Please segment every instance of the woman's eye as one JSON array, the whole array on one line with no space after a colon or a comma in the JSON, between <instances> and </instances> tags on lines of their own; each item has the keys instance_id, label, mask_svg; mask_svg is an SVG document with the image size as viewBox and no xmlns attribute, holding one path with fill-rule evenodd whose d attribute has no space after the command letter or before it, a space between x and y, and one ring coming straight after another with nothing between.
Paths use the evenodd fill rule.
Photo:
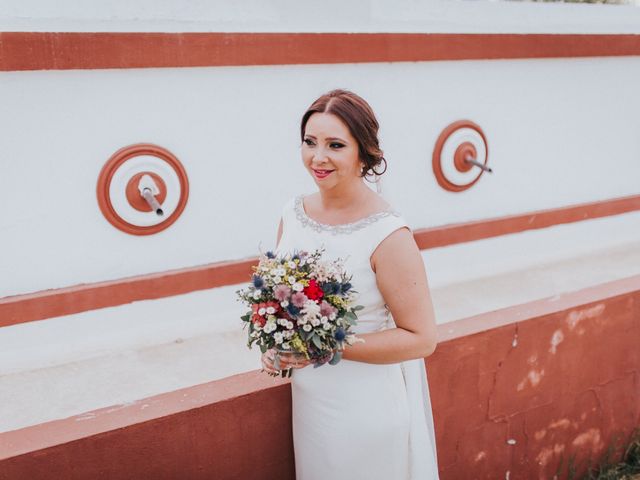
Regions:
<instances>
[{"instance_id":1,"label":"woman's eye","mask_svg":"<svg viewBox=\"0 0 640 480\"><path fill-rule=\"evenodd\" d=\"M333 143L330 145L334 148L340 148L344 146L343 144L337 143Z\"/></svg>"},{"instance_id":2,"label":"woman's eye","mask_svg":"<svg viewBox=\"0 0 640 480\"><path fill-rule=\"evenodd\" d=\"M308 139L305 139L304 142L308 145L313 145L313 144L312 140Z\"/></svg>"}]
</instances>

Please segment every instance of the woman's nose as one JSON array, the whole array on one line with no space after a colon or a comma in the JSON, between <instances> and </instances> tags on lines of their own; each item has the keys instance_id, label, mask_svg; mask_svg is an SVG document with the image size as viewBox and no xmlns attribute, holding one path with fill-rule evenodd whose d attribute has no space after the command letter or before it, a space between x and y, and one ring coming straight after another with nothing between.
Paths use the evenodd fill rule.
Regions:
<instances>
[{"instance_id":1,"label":"woman's nose","mask_svg":"<svg viewBox=\"0 0 640 480\"><path fill-rule=\"evenodd\" d=\"M319 164L324 163L328 160L328 156L325 151L324 149L320 148L314 152L314 154L313 158L314 162Z\"/></svg>"}]
</instances>

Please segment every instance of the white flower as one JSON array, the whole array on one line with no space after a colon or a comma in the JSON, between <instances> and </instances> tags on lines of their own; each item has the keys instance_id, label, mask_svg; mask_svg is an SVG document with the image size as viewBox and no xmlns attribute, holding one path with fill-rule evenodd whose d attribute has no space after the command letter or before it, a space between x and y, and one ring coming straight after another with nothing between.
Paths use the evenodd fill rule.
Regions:
<instances>
[{"instance_id":1,"label":"white flower","mask_svg":"<svg viewBox=\"0 0 640 480\"><path fill-rule=\"evenodd\" d=\"M266 309L263 307L262 307L258 310L258 314L262 316L263 315L266 313ZM272 312L271 312L269 313L274 313Z\"/></svg>"},{"instance_id":2,"label":"white flower","mask_svg":"<svg viewBox=\"0 0 640 480\"><path fill-rule=\"evenodd\" d=\"M289 276L287 279L290 284L294 284L296 281L296 280L295 276Z\"/></svg>"},{"instance_id":3,"label":"white flower","mask_svg":"<svg viewBox=\"0 0 640 480\"><path fill-rule=\"evenodd\" d=\"M286 325L286 328L290 330L291 328L292 330L294 326L293 322L289 321L288 322Z\"/></svg>"},{"instance_id":4,"label":"white flower","mask_svg":"<svg viewBox=\"0 0 640 480\"><path fill-rule=\"evenodd\" d=\"M286 308L289 304L290 303L286 300L285 300L281 302L280 301L280 305L284 308Z\"/></svg>"},{"instance_id":5,"label":"white flower","mask_svg":"<svg viewBox=\"0 0 640 480\"><path fill-rule=\"evenodd\" d=\"M256 299L260 298L261 294L261 291L259 290L255 290L257 291L254 291L252 296L253 296L254 299Z\"/></svg>"},{"instance_id":6,"label":"white flower","mask_svg":"<svg viewBox=\"0 0 640 480\"><path fill-rule=\"evenodd\" d=\"M316 318L315 317L311 319L311 323L314 327L320 325L321 321Z\"/></svg>"},{"instance_id":7,"label":"white flower","mask_svg":"<svg viewBox=\"0 0 640 480\"><path fill-rule=\"evenodd\" d=\"M326 316L322 316L320 320L320 321L323 325L327 323L328 322L328 318Z\"/></svg>"},{"instance_id":8,"label":"white flower","mask_svg":"<svg viewBox=\"0 0 640 480\"><path fill-rule=\"evenodd\" d=\"M266 311L268 314L272 314L275 313L275 308L271 306L267 307Z\"/></svg>"},{"instance_id":9,"label":"white flower","mask_svg":"<svg viewBox=\"0 0 640 480\"><path fill-rule=\"evenodd\" d=\"M312 326L307 323L303 326L303 330L307 332L311 331L312 327Z\"/></svg>"},{"instance_id":10,"label":"white flower","mask_svg":"<svg viewBox=\"0 0 640 480\"><path fill-rule=\"evenodd\" d=\"M302 283L298 282L292 284L292 289L295 291L301 291L304 289L304 285Z\"/></svg>"},{"instance_id":11,"label":"white flower","mask_svg":"<svg viewBox=\"0 0 640 480\"><path fill-rule=\"evenodd\" d=\"M295 262L294 261L290 261L289 260L288 265L291 269L296 269L297 266Z\"/></svg>"},{"instance_id":12,"label":"white flower","mask_svg":"<svg viewBox=\"0 0 640 480\"><path fill-rule=\"evenodd\" d=\"M329 330L331 328L331 324L329 323L325 323L324 322L323 327L325 330Z\"/></svg>"},{"instance_id":13,"label":"white flower","mask_svg":"<svg viewBox=\"0 0 640 480\"><path fill-rule=\"evenodd\" d=\"M277 329L277 325L275 319L275 317L270 317L268 321L266 323L264 327L264 332L269 333Z\"/></svg>"},{"instance_id":14,"label":"white flower","mask_svg":"<svg viewBox=\"0 0 640 480\"><path fill-rule=\"evenodd\" d=\"M283 332L285 338L289 339L296 333L292 330L288 330Z\"/></svg>"},{"instance_id":15,"label":"white flower","mask_svg":"<svg viewBox=\"0 0 640 480\"><path fill-rule=\"evenodd\" d=\"M283 333L281 332L277 332L274 334L274 338L277 344L281 344L283 341Z\"/></svg>"},{"instance_id":16,"label":"white flower","mask_svg":"<svg viewBox=\"0 0 640 480\"><path fill-rule=\"evenodd\" d=\"M304 313L304 316L309 317L317 317L318 314L320 310L320 305L315 302L316 301L311 300L307 300L304 305L304 306L301 311Z\"/></svg>"},{"instance_id":17,"label":"white flower","mask_svg":"<svg viewBox=\"0 0 640 480\"><path fill-rule=\"evenodd\" d=\"M301 259L299 263L299 266L304 266L306 263L305 259Z\"/></svg>"},{"instance_id":18,"label":"white flower","mask_svg":"<svg viewBox=\"0 0 640 480\"><path fill-rule=\"evenodd\" d=\"M282 344L282 348L284 349L288 349L290 348L290 344L287 342L283 342Z\"/></svg>"},{"instance_id":19,"label":"white flower","mask_svg":"<svg viewBox=\"0 0 640 480\"><path fill-rule=\"evenodd\" d=\"M276 285L277 284L281 283L281 276L275 276L273 277L273 281Z\"/></svg>"},{"instance_id":20,"label":"white flower","mask_svg":"<svg viewBox=\"0 0 640 480\"><path fill-rule=\"evenodd\" d=\"M330 314L329 319L331 320L335 320L337 315L336 314L335 312L334 312Z\"/></svg>"},{"instance_id":21,"label":"white flower","mask_svg":"<svg viewBox=\"0 0 640 480\"><path fill-rule=\"evenodd\" d=\"M286 270L284 268L280 267L274 270L274 274L280 277L284 276L286 274Z\"/></svg>"},{"instance_id":22,"label":"white flower","mask_svg":"<svg viewBox=\"0 0 640 480\"><path fill-rule=\"evenodd\" d=\"M298 325L303 325L307 323L307 319L304 317L302 317L298 319L297 322Z\"/></svg>"},{"instance_id":23,"label":"white flower","mask_svg":"<svg viewBox=\"0 0 640 480\"><path fill-rule=\"evenodd\" d=\"M284 318L279 318L277 321L278 324L281 325L287 325L288 321Z\"/></svg>"}]
</instances>

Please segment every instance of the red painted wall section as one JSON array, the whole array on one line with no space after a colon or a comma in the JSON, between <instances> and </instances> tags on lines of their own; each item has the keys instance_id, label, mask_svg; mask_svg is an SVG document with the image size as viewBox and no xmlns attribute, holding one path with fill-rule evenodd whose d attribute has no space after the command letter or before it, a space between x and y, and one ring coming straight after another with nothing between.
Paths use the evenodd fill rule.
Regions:
<instances>
[{"instance_id":1,"label":"red painted wall section","mask_svg":"<svg viewBox=\"0 0 640 480\"><path fill-rule=\"evenodd\" d=\"M437 432L440 471L443 479L471 478L468 473L473 471L473 478L552 479L559 466L561 474L558 478L566 478L569 457L574 454L577 473L585 473L589 454L594 466L618 433L624 439L640 424L640 291L441 343L432 357L427 358L430 385Z\"/></svg>"},{"instance_id":2,"label":"red painted wall section","mask_svg":"<svg viewBox=\"0 0 640 480\"><path fill-rule=\"evenodd\" d=\"M566 478L571 455L577 476L585 473L590 456L594 467L612 443L618 456L632 429L640 423L640 277L633 277L634 290L610 295L613 287L600 287L601 294L566 308L566 299L548 299L517 307L510 323L504 323L505 311L491 313L497 320L483 319L482 324L494 327L480 332L476 317L439 326L440 341L434 354L426 359L434 414L441 479L539 479ZM256 371L146 399L150 407L142 411L140 404L96 411L94 416L83 415L0 434L0 479L122 479L143 478L166 479L294 479L290 386L287 379L273 379ZM557 306L554 312L539 313L552 304ZM584 292L570 298L583 298Z\"/></svg>"},{"instance_id":3,"label":"red painted wall section","mask_svg":"<svg viewBox=\"0 0 640 480\"><path fill-rule=\"evenodd\" d=\"M232 398L93 435L0 461L0 480L13 480L61 479L70 480L119 479L190 480L232 479L237 480L295 479L291 423L290 385L284 384ZM57 436L43 425L22 431L17 443L48 441L47 434ZM0 433L0 453L17 436ZM65 435L78 419L57 425L58 435ZM79 419L80 423L90 421ZM224 383L218 387L224 389Z\"/></svg>"}]
</instances>

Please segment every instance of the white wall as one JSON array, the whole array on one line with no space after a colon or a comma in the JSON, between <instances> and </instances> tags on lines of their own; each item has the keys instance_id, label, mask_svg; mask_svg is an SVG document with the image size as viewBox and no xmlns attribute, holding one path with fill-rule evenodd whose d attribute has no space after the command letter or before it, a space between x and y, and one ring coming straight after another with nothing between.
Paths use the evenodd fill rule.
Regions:
<instances>
[{"instance_id":1,"label":"white wall","mask_svg":"<svg viewBox=\"0 0 640 480\"><path fill-rule=\"evenodd\" d=\"M87 0L80 2L73 0L0 0L0 31L152 31L175 32L198 31L269 31L436 32L452 33L505 32L524 33L640 33L640 8L631 5L568 4L505 1L433 0L349 0L326 0L321 2L293 0L218 0L214 1L152 0Z\"/></svg>"},{"instance_id":2,"label":"white wall","mask_svg":"<svg viewBox=\"0 0 640 480\"><path fill-rule=\"evenodd\" d=\"M71 71L6 72L0 74L0 147L1 151L0 202L4 207L0 222L0 297L256 255L259 242L273 246L281 206L289 196L316 188L300 163L298 128L301 115L316 96L334 87L350 88L370 101L381 123L381 142L390 166L384 177L385 194L416 228L487 218L638 193L640 98L634 79L640 77L640 57L604 58L250 67ZM101 167L118 148L137 142L155 142L173 151L184 164L190 180L190 199L182 216L171 228L153 236L133 236L115 229L101 215L94 190ZM471 189L457 195L440 189L431 173L431 154L436 137L447 124L462 117L478 122L487 135L493 174L486 175Z\"/></svg>"}]
</instances>

